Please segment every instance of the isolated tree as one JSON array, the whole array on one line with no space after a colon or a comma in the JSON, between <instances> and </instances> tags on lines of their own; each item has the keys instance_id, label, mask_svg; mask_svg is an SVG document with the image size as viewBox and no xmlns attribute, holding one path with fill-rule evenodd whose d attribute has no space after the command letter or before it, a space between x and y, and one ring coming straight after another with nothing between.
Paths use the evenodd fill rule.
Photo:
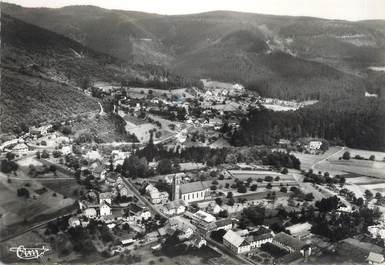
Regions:
<instances>
[{"instance_id":1,"label":"isolated tree","mask_svg":"<svg viewBox=\"0 0 385 265\"><path fill-rule=\"evenodd\" d=\"M25 188L21 188L17 190L17 196L20 197L24 197L29 198L30 196L30 195L29 191Z\"/></svg>"},{"instance_id":2,"label":"isolated tree","mask_svg":"<svg viewBox=\"0 0 385 265\"><path fill-rule=\"evenodd\" d=\"M13 160L14 159L16 155L13 153L9 152L6 154L6 158L9 160Z\"/></svg>"},{"instance_id":3,"label":"isolated tree","mask_svg":"<svg viewBox=\"0 0 385 265\"><path fill-rule=\"evenodd\" d=\"M227 210L223 210L218 213L218 217L225 218L226 218L230 215L229 214Z\"/></svg>"},{"instance_id":4,"label":"isolated tree","mask_svg":"<svg viewBox=\"0 0 385 265\"><path fill-rule=\"evenodd\" d=\"M232 198L230 198L227 203L227 205L232 206L235 204L235 200Z\"/></svg>"},{"instance_id":5,"label":"isolated tree","mask_svg":"<svg viewBox=\"0 0 385 265\"><path fill-rule=\"evenodd\" d=\"M375 160L375 156L373 155L372 154L369 158L369 160L374 161Z\"/></svg>"},{"instance_id":6,"label":"isolated tree","mask_svg":"<svg viewBox=\"0 0 385 265\"><path fill-rule=\"evenodd\" d=\"M43 150L42 155L41 153L41 158L45 158L43 159L49 158L49 152L48 154L47 150Z\"/></svg>"},{"instance_id":7,"label":"isolated tree","mask_svg":"<svg viewBox=\"0 0 385 265\"><path fill-rule=\"evenodd\" d=\"M216 198L215 201L219 206L221 206L223 202L221 198Z\"/></svg>"},{"instance_id":8,"label":"isolated tree","mask_svg":"<svg viewBox=\"0 0 385 265\"><path fill-rule=\"evenodd\" d=\"M373 193L369 190L365 190L365 194L364 195L367 201L367 202L373 199Z\"/></svg>"},{"instance_id":9,"label":"isolated tree","mask_svg":"<svg viewBox=\"0 0 385 265\"><path fill-rule=\"evenodd\" d=\"M237 191L240 193L246 193L247 191L247 187L245 185L241 184L241 186L240 184Z\"/></svg>"},{"instance_id":10,"label":"isolated tree","mask_svg":"<svg viewBox=\"0 0 385 265\"><path fill-rule=\"evenodd\" d=\"M55 176L56 174L56 166L54 165L50 165L49 170L53 173L54 173Z\"/></svg>"},{"instance_id":11,"label":"isolated tree","mask_svg":"<svg viewBox=\"0 0 385 265\"><path fill-rule=\"evenodd\" d=\"M256 191L258 187L256 184L252 184L254 185L251 185L250 190L251 191Z\"/></svg>"},{"instance_id":12,"label":"isolated tree","mask_svg":"<svg viewBox=\"0 0 385 265\"><path fill-rule=\"evenodd\" d=\"M351 156L350 157L350 152L346 151L346 153L345 151L342 157L344 160L350 160Z\"/></svg>"}]
</instances>

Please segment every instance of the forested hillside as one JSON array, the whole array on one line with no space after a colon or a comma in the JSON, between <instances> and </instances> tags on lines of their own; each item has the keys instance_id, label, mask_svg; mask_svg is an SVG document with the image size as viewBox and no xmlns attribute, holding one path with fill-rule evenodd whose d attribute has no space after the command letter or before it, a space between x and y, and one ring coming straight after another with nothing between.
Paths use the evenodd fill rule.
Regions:
<instances>
[{"instance_id":1,"label":"forested hillside","mask_svg":"<svg viewBox=\"0 0 385 265\"><path fill-rule=\"evenodd\" d=\"M81 90L92 85L93 81L103 81L117 84L126 83L134 83L139 86L151 84L166 89L183 85L188 86L198 81L184 78L174 74L160 66L152 65L134 65L106 54L95 51L61 35L24 22L2 13L1 20L2 30L1 35L2 39L1 64L2 77L1 82L2 95L0 101L2 109L1 122L1 130L5 132L13 129L22 123L28 126L43 121L71 116L76 114L99 110L96 100L85 95Z\"/></svg>"},{"instance_id":2,"label":"forested hillside","mask_svg":"<svg viewBox=\"0 0 385 265\"><path fill-rule=\"evenodd\" d=\"M232 137L232 143L235 145L241 145L276 144L280 138L285 138L294 140L300 137L321 137L330 140L332 143L341 145L345 144L351 147L375 150L385 150L385 100L372 98L361 99L357 98L353 99L342 98L327 101L292 112L274 112L261 107L250 112L241 122L241 127Z\"/></svg>"},{"instance_id":3,"label":"forested hillside","mask_svg":"<svg viewBox=\"0 0 385 265\"><path fill-rule=\"evenodd\" d=\"M367 68L371 66L383 66L385 59L385 33L383 21L370 21L354 22L304 17L294 17L266 15L225 11L217 11L198 14L169 16L130 11L110 10L89 6L71 6L57 9L37 8L24 8L19 6L3 3L3 11L26 21L62 34L96 50L132 62L144 65L153 63L166 66L175 72L195 78L211 78L220 80L241 82L264 95L289 99L319 99L324 96L333 96L352 92L362 94L367 87L363 82L368 77Z\"/></svg>"}]
</instances>

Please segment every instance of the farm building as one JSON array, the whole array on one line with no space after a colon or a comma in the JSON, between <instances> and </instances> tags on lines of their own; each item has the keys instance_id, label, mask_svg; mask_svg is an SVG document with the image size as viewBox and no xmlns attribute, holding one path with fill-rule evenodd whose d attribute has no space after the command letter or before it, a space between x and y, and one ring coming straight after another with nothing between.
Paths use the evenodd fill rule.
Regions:
<instances>
[{"instance_id":1,"label":"farm building","mask_svg":"<svg viewBox=\"0 0 385 265\"><path fill-rule=\"evenodd\" d=\"M273 244L291 253L296 252L301 252L302 255L310 255L311 253L311 248L306 243L295 238L283 232L279 232L274 238L272 242L272 244Z\"/></svg>"},{"instance_id":2,"label":"farm building","mask_svg":"<svg viewBox=\"0 0 385 265\"><path fill-rule=\"evenodd\" d=\"M223 244L237 254L246 253L250 251L251 247L250 243L248 242L238 234L231 230L229 230L223 237Z\"/></svg>"},{"instance_id":3,"label":"farm building","mask_svg":"<svg viewBox=\"0 0 385 265\"><path fill-rule=\"evenodd\" d=\"M298 239L304 238L310 235L310 231L312 227L312 226L310 223L306 222L304 223L296 224L288 227L286 228L290 233L292 236Z\"/></svg>"}]
</instances>

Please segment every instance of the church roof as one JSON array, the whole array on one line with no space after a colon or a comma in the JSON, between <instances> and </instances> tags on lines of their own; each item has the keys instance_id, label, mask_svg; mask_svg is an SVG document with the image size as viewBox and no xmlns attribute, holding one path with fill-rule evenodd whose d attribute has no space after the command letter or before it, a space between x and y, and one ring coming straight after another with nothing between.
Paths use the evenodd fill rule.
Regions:
<instances>
[{"instance_id":1,"label":"church roof","mask_svg":"<svg viewBox=\"0 0 385 265\"><path fill-rule=\"evenodd\" d=\"M193 192L204 191L208 189L210 187L205 183L200 181L198 182L194 182L182 184L180 186L180 190L182 194L192 193Z\"/></svg>"}]
</instances>

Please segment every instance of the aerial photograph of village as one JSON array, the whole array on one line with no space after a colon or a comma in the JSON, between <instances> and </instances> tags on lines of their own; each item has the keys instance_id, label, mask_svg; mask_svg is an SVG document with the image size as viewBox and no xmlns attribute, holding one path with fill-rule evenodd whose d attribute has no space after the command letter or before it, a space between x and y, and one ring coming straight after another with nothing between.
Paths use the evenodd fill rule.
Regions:
<instances>
[{"instance_id":1,"label":"aerial photograph of village","mask_svg":"<svg viewBox=\"0 0 385 265\"><path fill-rule=\"evenodd\" d=\"M149 265L358 264L385 265L385 0L263 0L213 1L137 0L53 0L10 0L1 2L0 124L0 264L128 264Z\"/></svg>"}]
</instances>

